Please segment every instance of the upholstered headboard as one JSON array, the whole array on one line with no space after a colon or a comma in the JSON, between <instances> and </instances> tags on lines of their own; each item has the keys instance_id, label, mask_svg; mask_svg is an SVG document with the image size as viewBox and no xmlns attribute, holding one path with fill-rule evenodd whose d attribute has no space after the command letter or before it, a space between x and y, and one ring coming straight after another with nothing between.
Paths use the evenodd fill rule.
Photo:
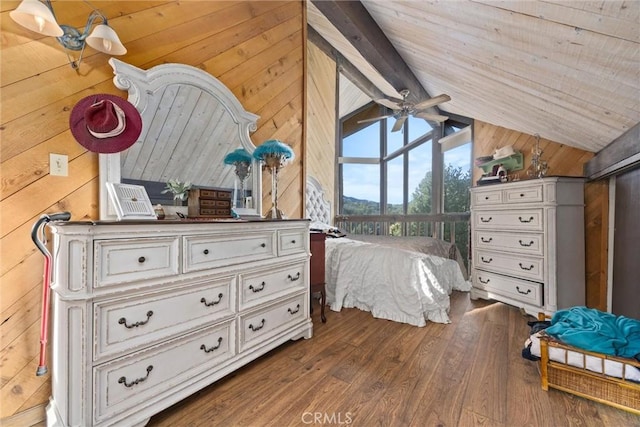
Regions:
<instances>
[{"instance_id":1,"label":"upholstered headboard","mask_svg":"<svg viewBox=\"0 0 640 427\"><path fill-rule=\"evenodd\" d=\"M331 206L324 196L324 192L319 182L314 178L308 175L306 183L306 217L312 221L314 221L332 225L331 214Z\"/></svg>"}]
</instances>

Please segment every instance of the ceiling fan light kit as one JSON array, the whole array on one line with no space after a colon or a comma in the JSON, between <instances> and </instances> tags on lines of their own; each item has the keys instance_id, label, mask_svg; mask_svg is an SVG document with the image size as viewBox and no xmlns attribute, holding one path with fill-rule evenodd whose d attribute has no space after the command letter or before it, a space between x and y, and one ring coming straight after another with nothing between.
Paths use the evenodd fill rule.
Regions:
<instances>
[{"instance_id":1,"label":"ceiling fan light kit","mask_svg":"<svg viewBox=\"0 0 640 427\"><path fill-rule=\"evenodd\" d=\"M450 95L442 94L420 102L416 104L406 100L410 92L407 88L400 91L402 99L388 98L375 99L374 101L379 104L393 110L393 113L369 119L360 120L358 123L365 123L372 122L392 117L396 117L396 121L391 131L394 132L401 130L405 122L409 115L427 120L427 121L440 123L445 121L449 118L443 115L430 113L423 111L438 105L451 100Z\"/></svg>"}]
</instances>

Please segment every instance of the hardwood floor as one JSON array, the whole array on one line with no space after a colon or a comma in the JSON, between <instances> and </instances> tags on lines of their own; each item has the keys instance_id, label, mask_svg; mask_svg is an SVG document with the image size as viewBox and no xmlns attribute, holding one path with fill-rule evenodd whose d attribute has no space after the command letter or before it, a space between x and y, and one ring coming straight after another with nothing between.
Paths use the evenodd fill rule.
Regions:
<instances>
[{"instance_id":1,"label":"hardwood floor","mask_svg":"<svg viewBox=\"0 0 640 427\"><path fill-rule=\"evenodd\" d=\"M430 323L423 328L373 318L370 314L356 309L346 309L338 313L326 310L327 324L320 323L320 310L314 310L314 338L288 343L152 418L148 427L203 426L316 426L320 425L387 426L640 426L640 417L611 407L555 390L543 391L540 387L538 364L521 358L521 349L528 334L527 317L514 307L485 301L470 301L467 293L453 292L451 311L452 323L447 325Z\"/></svg>"}]
</instances>

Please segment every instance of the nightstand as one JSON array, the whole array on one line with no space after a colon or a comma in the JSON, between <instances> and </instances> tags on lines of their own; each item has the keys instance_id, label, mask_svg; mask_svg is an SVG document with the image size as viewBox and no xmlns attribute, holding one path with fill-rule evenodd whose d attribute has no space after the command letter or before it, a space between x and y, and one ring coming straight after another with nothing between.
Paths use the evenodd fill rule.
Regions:
<instances>
[{"instance_id":1,"label":"nightstand","mask_svg":"<svg viewBox=\"0 0 640 427\"><path fill-rule=\"evenodd\" d=\"M324 311L326 302L325 283L325 240L326 236L324 233L312 232L310 235L310 249L311 253L310 266L310 280L311 306L311 313L313 310L313 293L320 293L321 317L322 322L325 323L326 319Z\"/></svg>"}]
</instances>

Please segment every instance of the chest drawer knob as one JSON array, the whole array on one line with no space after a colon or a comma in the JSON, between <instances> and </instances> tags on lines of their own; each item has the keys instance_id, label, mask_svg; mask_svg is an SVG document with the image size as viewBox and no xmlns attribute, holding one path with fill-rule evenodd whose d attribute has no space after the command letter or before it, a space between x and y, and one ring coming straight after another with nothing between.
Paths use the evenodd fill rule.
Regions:
<instances>
[{"instance_id":1,"label":"chest drawer knob","mask_svg":"<svg viewBox=\"0 0 640 427\"><path fill-rule=\"evenodd\" d=\"M531 265L528 267L523 266L522 263L519 263L520 268L523 270L529 271L533 269L534 265Z\"/></svg>"},{"instance_id":2,"label":"chest drawer knob","mask_svg":"<svg viewBox=\"0 0 640 427\"><path fill-rule=\"evenodd\" d=\"M300 308L300 304L297 304L295 309L288 308L288 312L293 315L294 314L298 312L299 312Z\"/></svg>"},{"instance_id":3,"label":"chest drawer knob","mask_svg":"<svg viewBox=\"0 0 640 427\"><path fill-rule=\"evenodd\" d=\"M532 215L528 220L526 219L521 218L523 217L518 217L520 222L523 223L529 223L533 221L534 219L534 218Z\"/></svg>"},{"instance_id":4,"label":"chest drawer knob","mask_svg":"<svg viewBox=\"0 0 640 427\"><path fill-rule=\"evenodd\" d=\"M291 276L289 273L288 278L291 282L296 281L301 278L300 277L301 275L299 271L296 276Z\"/></svg>"},{"instance_id":5,"label":"chest drawer knob","mask_svg":"<svg viewBox=\"0 0 640 427\"><path fill-rule=\"evenodd\" d=\"M206 249L203 251L204 255L208 255L209 253L209 251L210 250Z\"/></svg>"},{"instance_id":6,"label":"chest drawer knob","mask_svg":"<svg viewBox=\"0 0 640 427\"><path fill-rule=\"evenodd\" d=\"M146 380L149 376L150 373L153 369L153 365L149 365L146 369L146 376L136 379L128 383L125 376L119 378L118 383L123 384L128 388L132 387L142 382L146 381Z\"/></svg>"},{"instance_id":7,"label":"chest drawer knob","mask_svg":"<svg viewBox=\"0 0 640 427\"><path fill-rule=\"evenodd\" d=\"M493 240L492 239L491 237L487 239L486 239L483 237L481 237L481 241L484 243L489 243Z\"/></svg>"},{"instance_id":8,"label":"chest drawer knob","mask_svg":"<svg viewBox=\"0 0 640 427\"><path fill-rule=\"evenodd\" d=\"M265 324L265 319L263 318L258 326L254 326L253 324L249 324L248 328L255 332L263 328Z\"/></svg>"},{"instance_id":9,"label":"chest drawer knob","mask_svg":"<svg viewBox=\"0 0 640 427\"><path fill-rule=\"evenodd\" d=\"M207 348L203 343L200 347L200 349L204 351L205 353L209 353L218 349L219 348L220 348L223 338L219 336L217 345Z\"/></svg>"},{"instance_id":10,"label":"chest drawer knob","mask_svg":"<svg viewBox=\"0 0 640 427\"><path fill-rule=\"evenodd\" d=\"M481 222L486 223L487 223L491 222L492 218L493 217L490 217L486 219L484 217L480 217Z\"/></svg>"},{"instance_id":11,"label":"chest drawer knob","mask_svg":"<svg viewBox=\"0 0 640 427\"><path fill-rule=\"evenodd\" d=\"M479 281L483 284L488 284L490 281L490 279L483 280L481 277L478 277Z\"/></svg>"},{"instance_id":12,"label":"chest drawer knob","mask_svg":"<svg viewBox=\"0 0 640 427\"><path fill-rule=\"evenodd\" d=\"M130 329L144 325L148 323L151 317L154 313L151 310L146 313L147 319L143 321L139 321L131 324L127 324L127 320L123 317L119 319L118 323L123 325L127 328Z\"/></svg>"},{"instance_id":13,"label":"chest drawer knob","mask_svg":"<svg viewBox=\"0 0 640 427\"><path fill-rule=\"evenodd\" d=\"M296 240L294 238L292 241L291 239L291 244L296 244Z\"/></svg>"},{"instance_id":14,"label":"chest drawer knob","mask_svg":"<svg viewBox=\"0 0 640 427\"><path fill-rule=\"evenodd\" d=\"M491 258L486 259L482 256L481 255L481 259L484 263L488 263L487 264L492 262L494 260Z\"/></svg>"},{"instance_id":15,"label":"chest drawer knob","mask_svg":"<svg viewBox=\"0 0 640 427\"><path fill-rule=\"evenodd\" d=\"M529 247L533 245L534 241L530 241L529 243L524 242L521 240L519 240L519 244L524 247Z\"/></svg>"},{"instance_id":16,"label":"chest drawer knob","mask_svg":"<svg viewBox=\"0 0 640 427\"><path fill-rule=\"evenodd\" d=\"M266 243L261 243L260 247L261 246L263 248L267 247L266 246Z\"/></svg>"},{"instance_id":17,"label":"chest drawer knob","mask_svg":"<svg viewBox=\"0 0 640 427\"><path fill-rule=\"evenodd\" d=\"M221 301L223 297L223 293L219 293L218 298L217 300L209 302L208 303L204 297L201 298L200 302L204 304L207 307L213 306L219 304Z\"/></svg>"},{"instance_id":18,"label":"chest drawer knob","mask_svg":"<svg viewBox=\"0 0 640 427\"><path fill-rule=\"evenodd\" d=\"M487 196L486 195L484 199L486 200L489 200L489 197Z\"/></svg>"},{"instance_id":19,"label":"chest drawer knob","mask_svg":"<svg viewBox=\"0 0 640 427\"><path fill-rule=\"evenodd\" d=\"M138 262L140 263L144 263L146 260L147 259L143 256L142 256L138 258Z\"/></svg>"},{"instance_id":20,"label":"chest drawer knob","mask_svg":"<svg viewBox=\"0 0 640 427\"><path fill-rule=\"evenodd\" d=\"M531 293L531 289L527 289L525 293L525 291L521 291L519 287L520 286L516 286L516 289L518 293L525 295L527 295Z\"/></svg>"},{"instance_id":21,"label":"chest drawer knob","mask_svg":"<svg viewBox=\"0 0 640 427\"><path fill-rule=\"evenodd\" d=\"M522 192L520 195L520 197L524 197L525 196Z\"/></svg>"},{"instance_id":22,"label":"chest drawer knob","mask_svg":"<svg viewBox=\"0 0 640 427\"><path fill-rule=\"evenodd\" d=\"M265 289L266 284L264 281L261 283L261 287L255 287L252 285L249 286L249 289L253 291L255 293L259 292Z\"/></svg>"}]
</instances>

